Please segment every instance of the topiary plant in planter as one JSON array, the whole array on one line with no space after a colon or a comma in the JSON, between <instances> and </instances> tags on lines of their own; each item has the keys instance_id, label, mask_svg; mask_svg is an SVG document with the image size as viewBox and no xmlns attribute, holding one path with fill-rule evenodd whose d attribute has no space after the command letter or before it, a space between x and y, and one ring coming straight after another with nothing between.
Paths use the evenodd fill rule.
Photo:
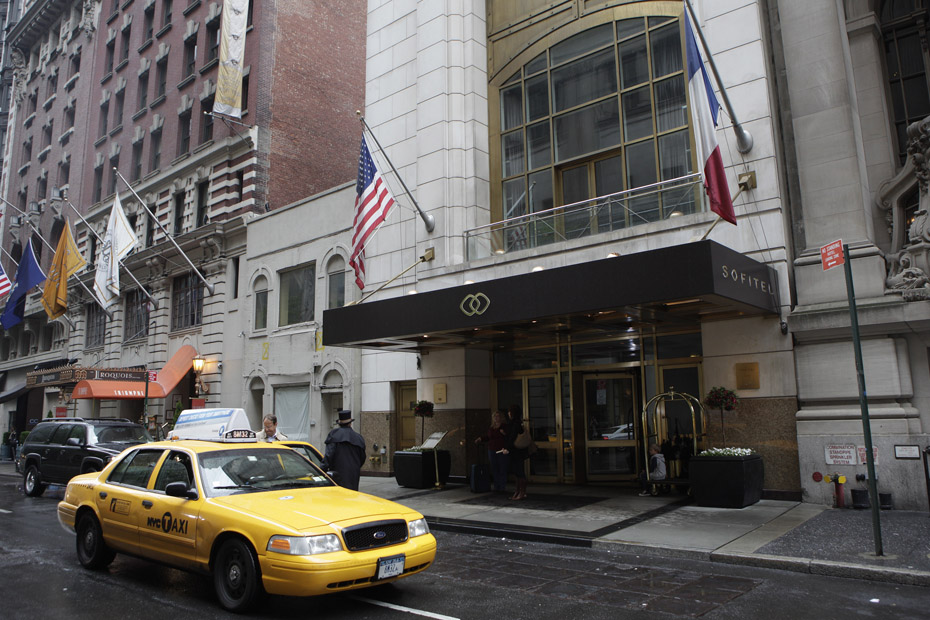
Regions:
<instances>
[{"instance_id":1,"label":"topiary plant in planter","mask_svg":"<svg viewBox=\"0 0 930 620\"><path fill-rule=\"evenodd\" d=\"M739 399L733 391L724 387L716 386L709 391L704 400L704 404L711 409L718 409L720 412L723 443L726 444L724 411L731 411L737 407L739 403Z\"/></svg>"}]
</instances>

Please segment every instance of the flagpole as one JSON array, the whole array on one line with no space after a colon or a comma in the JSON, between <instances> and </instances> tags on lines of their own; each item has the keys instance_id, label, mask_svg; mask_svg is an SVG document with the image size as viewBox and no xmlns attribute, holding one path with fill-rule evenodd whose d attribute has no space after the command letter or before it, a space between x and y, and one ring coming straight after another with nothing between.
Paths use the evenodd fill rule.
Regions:
<instances>
[{"instance_id":1,"label":"flagpole","mask_svg":"<svg viewBox=\"0 0 930 620\"><path fill-rule=\"evenodd\" d=\"M11 263L18 268L18 263L9 252L4 249L5 248L0 247L0 252L7 256ZM68 323L72 330L76 327L73 321L65 314L60 316Z\"/></svg>"},{"instance_id":2,"label":"flagpole","mask_svg":"<svg viewBox=\"0 0 930 620\"><path fill-rule=\"evenodd\" d=\"M753 138L749 131L744 128L739 121L734 111L726 90L720 77L715 63L706 42L702 30L699 25L690 0L684 0L687 9L689 13L696 32L703 48L715 80L719 88L728 113L732 121L734 131L737 141L737 150L743 154L748 153L753 148Z\"/></svg>"},{"instance_id":3,"label":"flagpole","mask_svg":"<svg viewBox=\"0 0 930 620\"><path fill-rule=\"evenodd\" d=\"M132 273L122 260L117 261L123 266L127 274L152 303L155 309L158 309L158 301L149 293ZM68 199L67 203L78 216L88 229L100 243L102 239L96 231L87 221L83 216Z\"/></svg>"},{"instance_id":4,"label":"flagpole","mask_svg":"<svg viewBox=\"0 0 930 620\"><path fill-rule=\"evenodd\" d=\"M22 215L27 218L26 220L39 239L54 253L56 250L41 234L39 230L28 219L28 215L17 207L5 199L0 197L2 201ZM78 283L102 309L108 318L112 321L113 315L101 302L97 297L83 282L79 277L75 278Z\"/></svg>"},{"instance_id":5,"label":"flagpole","mask_svg":"<svg viewBox=\"0 0 930 620\"><path fill-rule=\"evenodd\" d=\"M358 109L356 112L363 126L363 131L367 130L369 136L374 140L376 145L384 157L402 186L406 194L413 204L425 225L427 232L432 233L435 227L435 221L433 216L423 212L405 184L402 177L399 174L393 164L362 115Z\"/></svg>"},{"instance_id":6,"label":"flagpole","mask_svg":"<svg viewBox=\"0 0 930 620\"><path fill-rule=\"evenodd\" d=\"M145 202L137 193L119 171L116 167L112 167L115 173L124 183L130 191L140 203L143 209L154 221L160 230L184 258L206 287L211 296L214 292L214 285L208 282L184 251L180 247L167 231L154 214L148 208Z\"/></svg>"}]
</instances>

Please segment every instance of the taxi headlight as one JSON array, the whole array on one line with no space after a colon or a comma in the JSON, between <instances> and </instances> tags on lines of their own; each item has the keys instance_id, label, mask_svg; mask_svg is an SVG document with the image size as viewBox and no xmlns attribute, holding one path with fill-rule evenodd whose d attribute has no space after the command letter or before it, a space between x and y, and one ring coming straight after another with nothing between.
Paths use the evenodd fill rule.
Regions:
<instances>
[{"instance_id":1,"label":"taxi headlight","mask_svg":"<svg viewBox=\"0 0 930 620\"><path fill-rule=\"evenodd\" d=\"M270 538L267 547L268 551L292 555L310 555L341 551L342 545L339 537L333 534L315 536L296 537L277 535Z\"/></svg>"},{"instance_id":2,"label":"taxi headlight","mask_svg":"<svg viewBox=\"0 0 930 620\"><path fill-rule=\"evenodd\" d=\"M421 518L408 523L409 538L411 538L427 534L429 533L429 528L425 518Z\"/></svg>"}]
</instances>

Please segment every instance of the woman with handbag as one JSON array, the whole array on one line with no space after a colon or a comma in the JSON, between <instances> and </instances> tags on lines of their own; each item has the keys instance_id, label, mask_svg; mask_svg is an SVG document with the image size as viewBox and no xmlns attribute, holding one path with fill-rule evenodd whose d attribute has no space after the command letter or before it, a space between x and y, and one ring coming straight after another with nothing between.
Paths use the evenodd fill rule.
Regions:
<instances>
[{"instance_id":1,"label":"woman with handbag","mask_svg":"<svg viewBox=\"0 0 930 620\"><path fill-rule=\"evenodd\" d=\"M530 453L531 447L535 448L528 426L523 424L521 409L518 405L512 405L507 412L510 432L508 436L508 450L510 457L510 470L516 478L516 489L514 493L509 499L514 500L521 500L526 498L527 480L524 464Z\"/></svg>"},{"instance_id":2,"label":"woman with handbag","mask_svg":"<svg viewBox=\"0 0 930 620\"><path fill-rule=\"evenodd\" d=\"M488 451L492 472L492 491L505 492L506 487L509 457L508 443L509 431L508 427L504 420L504 414L500 411L495 411L492 415L492 422L488 432L474 440L476 444L484 442L488 443Z\"/></svg>"}]
</instances>

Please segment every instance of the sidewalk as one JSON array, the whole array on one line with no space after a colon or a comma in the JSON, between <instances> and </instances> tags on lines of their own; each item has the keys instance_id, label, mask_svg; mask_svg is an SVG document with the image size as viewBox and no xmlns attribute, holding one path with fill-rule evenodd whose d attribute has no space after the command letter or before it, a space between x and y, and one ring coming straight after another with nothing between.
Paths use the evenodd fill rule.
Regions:
<instances>
[{"instance_id":1,"label":"sidewalk","mask_svg":"<svg viewBox=\"0 0 930 620\"><path fill-rule=\"evenodd\" d=\"M609 486L531 485L526 501L510 501L505 494L472 494L466 485L449 484L441 490L418 490L398 486L394 478L362 476L360 491L399 502L424 514L433 529L582 546L614 549L621 552L677 557L930 587L930 513L919 511L882 511L880 519L884 556L875 556L871 510L829 509L822 506L784 501L764 500L743 509L701 508L678 494L641 498L632 489ZM0 462L0 480L7 484L20 477L9 460Z\"/></svg>"},{"instance_id":2,"label":"sidewalk","mask_svg":"<svg viewBox=\"0 0 930 620\"><path fill-rule=\"evenodd\" d=\"M818 574L930 587L930 513L914 511L882 511L880 516L883 556L876 556L870 510L830 509L822 506L786 501L764 500L743 509L702 508L692 504L688 498L673 494L655 497L639 497L633 489L606 486L531 485L526 501L511 501L503 494L472 494L466 485L450 484L441 490L421 490L399 487L393 478L362 477L360 490L405 504L425 515L433 529L614 549L622 552L697 559Z\"/></svg>"}]
</instances>

